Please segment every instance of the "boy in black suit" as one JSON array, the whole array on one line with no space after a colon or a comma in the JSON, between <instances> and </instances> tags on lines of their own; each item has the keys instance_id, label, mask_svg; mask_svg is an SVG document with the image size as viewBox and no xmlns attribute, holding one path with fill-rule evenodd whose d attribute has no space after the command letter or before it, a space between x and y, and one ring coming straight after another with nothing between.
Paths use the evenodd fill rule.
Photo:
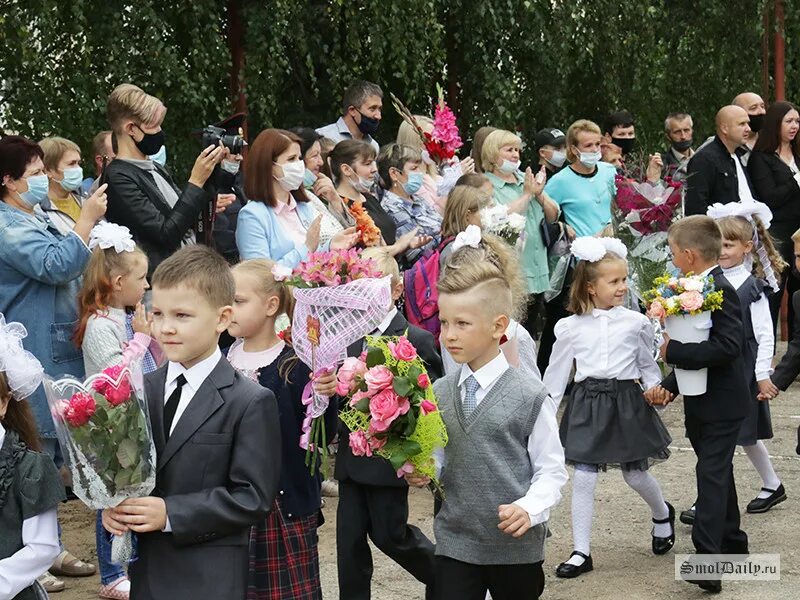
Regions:
<instances>
[{"instance_id":1,"label":"boy in black suit","mask_svg":"<svg viewBox=\"0 0 800 600\"><path fill-rule=\"evenodd\" d=\"M687 434L697 456L696 476L698 493L692 538L697 554L748 554L748 537L740 528L740 518L732 462L739 431L748 407L750 389L746 382L742 354L744 338L738 295L717 264L721 248L721 234L713 218L697 215L683 218L669 228L669 243L674 263L682 272L713 276L716 289L724 291L722 308L711 313L712 326L708 341L696 343L682 343L665 337L660 353L665 362L679 368L692 370L708 368L707 392L699 396L684 396L685 423ZM674 372L646 395L650 403L659 404L671 401L679 392ZM720 580L690 581L707 590L718 591L722 588Z\"/></svg>"},{"instance_id":2,"label":"boy in black suit","mask_svg":"<svg viewBox=\"0 0 800 600\"><path fill-rule=\"evenodd\" d=\"M800 374L800 291L793 294L791 299L795 314L794 322L790 324L793 328L794 333L788 344L786 352L775 369L771 379L778 388L785 391ZM794 246L794 265L796 270L800 270L800 229L791 236ZM800 427L798 427L797 436L798 440L796 449L796 453L800 455Z\"/></svg>"},{"instance_id":3,"label":"boy in black suit","mask_svg":"<svg viewBox=\"0 0 800 600\"><path fill-rule=\"evenodd\" d=\"M153 275L153 331L170 362L145 377L145 388L157 459L156 485L152 496L128 499L103 513L103 525L115 535L127 530L137 532L139 559L130 565L131 600L142 600L218 598L246 599L250 527L258 520L265 517L278 489L280 472L280 431L275 395L235 371L218 350L218 337L229 325L235 286L228 265L222 257L204 246L189 246L162 262Z\"/></svg>"},{"instance_id":4,"label":"boy in black suit","mask_svg":"<svg viewBox=\"0 0 800 600\"><path fill-rule=\"evenodd\" d=\"M340 600L369 600L373 565L368 536L377 547L420 581L426 585L426 598L432 598L434 574L434 548L432 542L416 527L408 525L408 486L405 479L398 477L388 460L378 457L357 457L353 455L348 444L349 430L340 422L339 433L339 446L335 467L335 476L339 483L339 501L337 513L337 560ZM403 293L403 284L395 259L383 249L368 249L363 254L364 258L373 258L384 275L391 275L393 300L385 318L373 335L397 336L406 335L425 363L430 378L433 382L443 374L442 363L433 336L428 332L409 324L393 304ZM360 340L348 348L348 356L359 356L364 348L364 341Z\"/></svg>"}]
</instances>

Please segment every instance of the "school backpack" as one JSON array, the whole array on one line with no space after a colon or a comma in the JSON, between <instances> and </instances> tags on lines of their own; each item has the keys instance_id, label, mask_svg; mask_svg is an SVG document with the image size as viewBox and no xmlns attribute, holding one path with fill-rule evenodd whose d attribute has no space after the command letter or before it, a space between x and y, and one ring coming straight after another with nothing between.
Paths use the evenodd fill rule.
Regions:
<instances>
[{"instance_id":1,"label":"school backpack","mask_svg":"<svg viewBox=\"0 0 800 600\"><path fill-rule=\"evenodd\" d=\"M430 332L434 337L437 347L439 343L440 325L439 317L437 284L440 272L440 256L445 247L456 238L451 236L442 240L438 247L417 260L412 267L404 272L405 304L406 317L409 323Z\"/></svg>"}]
</instances>

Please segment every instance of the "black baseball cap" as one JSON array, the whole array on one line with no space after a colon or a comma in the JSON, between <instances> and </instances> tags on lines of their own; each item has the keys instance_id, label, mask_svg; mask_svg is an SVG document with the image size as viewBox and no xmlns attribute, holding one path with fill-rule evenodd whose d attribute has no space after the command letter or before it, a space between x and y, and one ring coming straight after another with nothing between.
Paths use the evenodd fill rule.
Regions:
<instances>
[{"instance_id":1,"label":"black baseball cap","mask_svg":"<svg viewBox=\"0 0 800 600\"><path fill-rule=\"evenodd\" d=\"M545 128L536 133L534 140L535 149L537 150L546 145L557 147L565 145L566 140L565 135L561 130L554 128Z\"/></svg>"}]
</instances>

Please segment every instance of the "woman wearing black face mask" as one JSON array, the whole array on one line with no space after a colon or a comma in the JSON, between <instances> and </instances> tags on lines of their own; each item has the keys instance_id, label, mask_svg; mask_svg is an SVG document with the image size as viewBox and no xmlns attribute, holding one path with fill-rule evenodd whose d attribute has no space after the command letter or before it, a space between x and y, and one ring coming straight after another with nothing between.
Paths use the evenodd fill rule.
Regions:
<instances>
[{"instance_id":1,"label":"woman wearing black face mask","mask_svg":"<svg viewBox=\"0 0 800 600\"><path fill-rule=\"evenodd\" d=\"M107 117L115 136L117 148L116 159L106 166L102 180L108 184L108 220L128 227L137 243L149 255L149 276L159 264L183 245L196 242L193 229L203 209L212 198L203 188L215 165L221 161L225 154L224 148L211 146L203 150L196 160L186 187L181 193L166 170L148 157L157 153L164 144L165 135L161 127L167 109L160 101L132 84L123 84L114 89L107 101Z\"/></svg>"}]
</instances>

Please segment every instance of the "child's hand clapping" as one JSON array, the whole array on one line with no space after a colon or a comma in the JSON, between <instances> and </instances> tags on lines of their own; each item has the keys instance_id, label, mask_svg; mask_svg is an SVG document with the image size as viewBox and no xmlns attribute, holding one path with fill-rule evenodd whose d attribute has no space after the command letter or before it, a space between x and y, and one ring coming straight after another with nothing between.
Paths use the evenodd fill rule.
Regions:
<instances>
[{"instance_id":1,"label":"child's hand clapping","mask_svg":"<svg viewBox=\"0 0 800 600\"><path fill-rule=\"evenodd\" d=\"M335 394L337 385L337 380L335 372L331 371L327 371L316 377L312 377L314 391L318 394L326 396L331 396Z\"/></svg>"},{"instance_id":2,"label":"child's hand clapping","mask_svg":"<svg viewBox=\"0 0 800 600\"><path fill-rule=\"evenodd\" d=\"M152 323L152 314L149 314L143 304L141 302L137 303L132 321L132 328L135 333L142 333L151 337Z\"/></svg>"},{"instance_id":3,"label":"child's hand clapping","mask_svg":"<svg viewBox=\"0 0 800 600\"><path fill-rule=\"evenodd\" d=\"M498 516L500 520L498 527L506 534L511 535L516 538L521 537L531 526L530 514L521 507L515 504L508 504L498 506Z\"/></svg>"},{"instance_id":4,"label":"child's hand clapping","mask_svg":"<svg viewBox=\"0 0 800 600\"><path fill-rule=\"evenodd\" d=\"M778 396L780 392L779 388L772 382L770 378L758 381L759 392L757 398L759 401L769 400Z\"/></svg>"}]
</instances>

